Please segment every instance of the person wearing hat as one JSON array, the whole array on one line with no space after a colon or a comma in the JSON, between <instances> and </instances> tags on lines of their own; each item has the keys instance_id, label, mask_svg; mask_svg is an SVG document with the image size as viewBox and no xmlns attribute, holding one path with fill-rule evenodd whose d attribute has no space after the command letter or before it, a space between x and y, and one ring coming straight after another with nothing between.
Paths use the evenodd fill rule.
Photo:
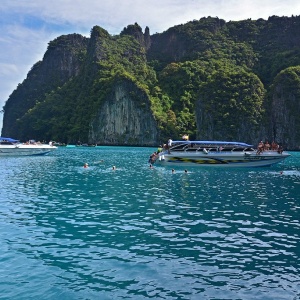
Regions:
<instances>
[{"instance_id":1,"label":"person wearing hat","mask_svg":"<svg viewBox=\"0 0 300 300\"><path fill-rule=\"evenodd\" d=\"M83 167L86 168L90 167L89 166L88 163L85 163Z\"/></svg>"}]
</instances>

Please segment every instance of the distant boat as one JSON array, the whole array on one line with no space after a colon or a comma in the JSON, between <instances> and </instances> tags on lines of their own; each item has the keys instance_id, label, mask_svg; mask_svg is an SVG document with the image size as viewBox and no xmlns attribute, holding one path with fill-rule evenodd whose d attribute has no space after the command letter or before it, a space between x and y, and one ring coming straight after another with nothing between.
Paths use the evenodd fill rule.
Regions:
<instances>
[{"instance_id":1,"label":"distant boat","mask_svg":"<svg viewBox=\"0 0 300 300\"><path fill-rule=\"evenodd\" d=\"M94 147L97 145L84 143L82 144L76 144L76 147Z\"/></svg>"},{"instance_id":2,"label":"distant boat","mask_svg":"<svg viewBox=\"0 0 300 300\"><path fill-rule=\"evenodd\" d=\"M245 143L237 142L215 141L173 141L172 145L169 149L165 149L158 154L151 156L149 162L152 163L156 163L160 165L181 166L206 166L235 167L256 167L269 166L280 162L290 156L290 154L281 150L268 150L260 152L253 148L253 146Z\"/></svg>"},{"instance_id":3,"label":"distant boat","mask_svg":"<svg viewBox=\"0 0 300 300\"><path fill-rule=\"evenodd\" d=\"M48 144L44 144L39 142L35 142L34 140L30 140L30 141L26 143L22 143L18 140L12 139L13 138L0 137L0 157L3 156L25 156L44 155L57 149L57 147L52 145L52 143Z\"/></svg>"},{"instance_id":4,"label":"distant boat","mask_svg":"<svg viewBox=\"0 0 300 300\"><path fill-rule=\"evenodd\" d=\"M67 144L59 142L53 142L53 144L52 142L53 146L62 147L66 147L67 145Z\"/></svg>"}]
</instances>

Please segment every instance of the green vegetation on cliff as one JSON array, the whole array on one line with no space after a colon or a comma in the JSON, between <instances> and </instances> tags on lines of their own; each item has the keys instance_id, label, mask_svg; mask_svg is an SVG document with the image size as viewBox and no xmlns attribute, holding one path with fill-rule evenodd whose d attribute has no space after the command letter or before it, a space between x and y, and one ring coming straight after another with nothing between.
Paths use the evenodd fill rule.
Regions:
<instances>
[{"instance_id":1,"label":"green vegetation on cliff","mask_svg":"<svg viewBox=\"0 0 300 300\"><path fill-rule=\"evenodd\" d=\"M96 25L91 31L91 37L87 39L77 35L62 36L51 42L42 62L38 62L30 71L27 78L11 95L4 108L4 121L2 134L20 138L53 139L65 142L98 142L89 140L92 124L99 115L105 101L113 101L112 90L120 83L129 81L138 88L128 93L140 108L150 107L157 124L159 135L156 142L164 141L170 136L177 138L186 133L192 138L223 139L236 139L254 143L258 138L280 139L295 149L300 143L300 136L291 132L299 128L299 117L292 112L299 108L300 96L298 87L300 58L300 17L282 18L273 16L266 20L247 20L236 22L226 22L220 19L208 17L175 26L162 33L150 36L148 27L143 34L141 27L136 23L127 27L118 36L112 36L102 28ZM291 119L294 126L292 130L286 130L282 133L280 128L289 128ZM290 117L286 118L278 111L284 111Z\"/></svg>"},{"instance_id":2,"label":"green vegetation on cliff","mask_svg":"<svg viewBox=\"0 0 300 300\"><path fill-rule=\"evenodd\" d=\"M92 37L88 47L84 61L81 67L80 76L75 76L63 85L50 93L45 95L44 101L37 103L34 107L29 109L18 121L20 130L22 130L22 136L26 135L36 136L63 141L86 141L88 134L91 120L95 117L98 109L103 101L110 92L115 81L125 79L129 79L148 93L157 80L155 73L147 64L144 48L131 36L127 35L123 35L112 37L105 32L102 28L95 26L92 31L91 35Z\"/></svg>"},{"instance_id":3,"label":"green vegetation on cliff","mask_svg":"<svg viewBox=\"0 0 300 300\"><path fill-rule=\"evenodd\" d=\"M271 103L273 126L274 135L278 137L285 145L299 145L300 137L300 120L299 116L300 106L300 65L295 67L290 67L282 71L275 77L274 82L271 88Z\"/></svg>"}]
</instances>

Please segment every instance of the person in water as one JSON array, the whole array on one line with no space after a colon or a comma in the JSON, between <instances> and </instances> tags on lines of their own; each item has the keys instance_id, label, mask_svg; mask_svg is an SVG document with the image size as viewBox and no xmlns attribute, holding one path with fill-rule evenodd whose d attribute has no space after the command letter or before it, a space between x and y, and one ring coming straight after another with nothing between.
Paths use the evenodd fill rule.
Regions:
<instances>
[{"instance_id":1,"label":"person in water","mask_svg":"<svg viewBox=\"0 0 300 300\"><path fill-rule=\"evenodd\" d=\"M90 167L89 166L88 163L85 163L83 167L86 168Z\"/></svg>"}]
</instances>

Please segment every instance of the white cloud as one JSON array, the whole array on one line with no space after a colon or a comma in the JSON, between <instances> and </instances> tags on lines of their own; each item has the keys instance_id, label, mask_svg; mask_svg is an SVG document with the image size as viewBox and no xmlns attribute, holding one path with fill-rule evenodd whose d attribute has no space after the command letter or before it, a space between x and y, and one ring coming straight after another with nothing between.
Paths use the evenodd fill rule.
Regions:
<instances>
[{"instance_id":1,"label":"white cloud","mask_svg":"<svg viewBox=\"0 0 300 300\"><path fill-rule=\"evenodd\" d=\"M285 1L279 0L188 0L119 0L102 1L88 0L83 1L79 0L66 0L42 1L31 0L21 1L2 0L0 10L7 12L14 12L18 14L26 14L34 16L38 16L46 22L62 25L72 24L75 28L90 28L94 25L104 25L107 30L113 34L118 33L124 26L137 22L141 25L148 26L154 30L160 32L174 25L207 16L219 17L227 21L232 20L267 18L272 15L286 15L288 16L300 14L300 3L295 0L289 0Z\"/></svg>"},{"instance_id":2,"label":"white cloud","mask_svg":"<svg viewBox=\"0 0 300 300\"><path fill-rule=\"evenodd\" d=\"M5 35L0 40L0 64L1 68L0 75L0 89L3 94L3 88L5 88L2 84L4 80L8 80L9 78L13 81L18 80L18 84L25 78L27 73L35 62L41 59L47 48L48 40L54 37L54 35L48 33L43 30L32 30L16 25L5 27Z\"/></svg>"},{"instance_id":3,"label":"white cloud","mask_svg":"<svg viewBox=\"0 0 300 300\"><path fill-rule=\"evenodd\" d=\"M26 77L33 64L42 59L49 42L61 34L76 33L87 35L95 24L104 28L111 34L119 34L122 29L128 25L136 22L143 28L150 27L150 34L165 31L170 27L207 16L218 17L227 21L236 20L267 18L273 15L283 16L300 15L300 2L296 0L184 0L87 0L54 0L50 1L36 0L0 0L0 7L1 20L0 27L0 110L11 93ZM2 123L0 119L0 128Z\"/></svg>"},{"instance_id":4,"label":"white cloud","mask_svg":"<svg viewBox=\"0 0 300 300\"><path fill-rule=\"evenodd\" d=\"M14 77L17 74L18 68L16 65L12 64L10 64L0 63L0 78L1 76L5 77L9 77L13 75Z\"/></svg>"}]
</instances>

